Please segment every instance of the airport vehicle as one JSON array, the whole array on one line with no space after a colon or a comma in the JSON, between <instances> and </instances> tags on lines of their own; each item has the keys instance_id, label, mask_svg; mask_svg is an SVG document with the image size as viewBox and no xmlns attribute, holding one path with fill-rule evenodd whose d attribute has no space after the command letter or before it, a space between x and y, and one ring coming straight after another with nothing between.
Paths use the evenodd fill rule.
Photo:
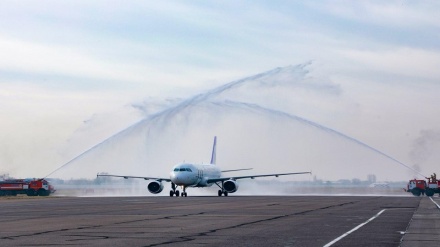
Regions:
<instances>
[{"instance_id":1,"label":"airport vehicle","mask_svg":"<svg viewBox=\"0 0 440 247\"><path fill-rule=\"evenodd\" d=\"M49 196L50 194L56 192L54 188L47 180L43 179L7 179L9 180L0 181L0 196L15 196L18 194L25 194L29 196Z\"/></svg>"},{"instance_id":2,"label":"airport vehicle","mask_svg":"<svg viewBox=\"0 0 440 247\"><path fill-rule=\"evenodd\" d=\"M440 180L436 180L436 174L434 173L430 178L426 178L427 180L428 181L423 180L415 179L409 181L406 191L411 193L415 196L418 196L426 194L426 196L432 196L436 193L438 193L440 197Z\"/></svg>"},{"instance_id":3,"label":"airport vehicle","mask_svg":"<svg viewBox=\"0 0 440 247\"><path fill-rule=\"evenodd\" d=\"M218 192L218 196L228 196L228 193L235 193L238 189L238 184L237 180L242 179L249 178L253 179L257 177L268 177L272 176L276 177L286 175L311 174L311 172L280 173L276 174L251 175L245 176L222 176L222 173L245 170L249 170L252 168L229 170L221 170L216 164L216 151L217 139L215 136L214 139L210 164L181 163L174 166L170 174L170 178L144 177L102 174L98 174L97 177L119 177L127 179L130 178L138 178L146 180L155 180L148 184L147 188L151 193L156 194L161 193L164 187L162 182L171 182L171 189L169 193L170 197L176 196L177 197L182 196L186 197L187 195L186 189L189 187L209 187L215 184L221 189ZM181 194L177 188L179 185L183 190Z\"/></svg>"}]
</instances>

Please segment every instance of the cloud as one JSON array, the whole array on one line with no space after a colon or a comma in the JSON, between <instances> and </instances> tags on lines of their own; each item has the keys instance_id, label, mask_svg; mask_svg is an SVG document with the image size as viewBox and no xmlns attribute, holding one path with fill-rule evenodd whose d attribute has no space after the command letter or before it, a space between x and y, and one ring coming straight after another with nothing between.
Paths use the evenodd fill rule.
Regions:
<instances>
[{"instance_id":1,"label":"cloud","mask_svg":"<svg viewBox=\"0 0 440 247\"><path fill-rule=\"evenodd\" d=\"M62 4L34 5L5 4L2 12L9 17L7 23L0 24L1 51L10 59L1 64L3 69L23 73L43 74L47 79L60 76L77 78L77 85L83 81L103 87L122 89L124 84L133 90L153 91L157 95L161 87L169 89L183 84L191 86L202 86L216 78L218 83L234 79L245 74L257 73L271 67L316 59L338 73L344 72L349 64L355 62L367 68L374 67L374 62L381 62L381 57L387 49L401 51L392 59L402 61L409 55L417 55L427 47L438 48L438 37L426 35L436 33L438 19L433 11L435 2L404 4L400 1L357 3L342 1L337 3L327 2L292 3L288 1L282 1L275 5L263 2L241 3L182 3L178 1L163 3L137 2L125 3L114 1L104 4L100 2L67 2ZM361 59L369 55L369 64L357 59L358 52ZM404 55L407 48L410 54Z\"/></svg>"},{"instance_id":2,"label":"cloud","mask_svg":"<svg viewBox=\"0 0 440 247\"><path fill-rule=\"evenodd\" d=\"M59 45L49 45L41 44L2 37L0 37L0 51L6 59L2 59L0 63L2 70L6 70L24 73L25 74L40 74L48 77L60 75L77 78L85 78L89 80L98 79L102 80L117 81L139 82L144 80L143 73L145 73L145 69L142 65L115 63L110 63L98 58L91 56L73 48Z\"/></svg>"},{"instance_id":3,"label":"cloud","mask_svg":"<svg viewBox=\"0 0 440 247\"><path fill-rule=\"evenodd\" d=\"M308 2L306 5L333 16L336 18L344 18L347 22L347 23L355 21L367 24L374 24L376 25L403 28L415 28L422 26L440 27L435 14L435 9L440 4L436 1L413 2L394 0L396 1L379 1L357 2L343 0L338 1L316 2Z\"/></svg>"},{"instance_id":4,"label":"cloud","mask_svg":"<svg viewBox=\"0 0 440 247\"><path fill-rule=\"evenodd\" d=\"M379 52L375 51L346 50L341 52L342 55L362 65L363 70L383 71L388 73L416 78L423 78L428 81L440 78L440 73L436 70L440 65L440 52L429 50L425 50L409 48L397 48Z\"/></svg>"}]
</instances>

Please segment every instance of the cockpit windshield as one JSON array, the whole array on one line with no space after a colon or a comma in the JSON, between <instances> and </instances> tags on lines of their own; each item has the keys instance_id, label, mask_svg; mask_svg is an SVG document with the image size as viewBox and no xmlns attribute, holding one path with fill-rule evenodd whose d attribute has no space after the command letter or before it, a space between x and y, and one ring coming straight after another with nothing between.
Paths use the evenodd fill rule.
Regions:
<instances>
[{"instance_id":1,"label":"cockpit windshield","mask_svg":"<svg viewBox=\"0 0 440 247\"><path fill-rule=\"evenodd\" d=\"M176 168L175 167L174 172L191 172L193 171L189 168Z\"/></svg>"}]
</instances>

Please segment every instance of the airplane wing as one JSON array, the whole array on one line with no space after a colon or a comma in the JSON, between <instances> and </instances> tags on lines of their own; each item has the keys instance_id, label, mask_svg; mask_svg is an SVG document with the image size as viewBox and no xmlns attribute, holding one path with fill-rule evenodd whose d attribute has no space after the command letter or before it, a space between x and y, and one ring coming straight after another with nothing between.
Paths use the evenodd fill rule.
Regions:
<instances>
[{"instance_id":1,"label":"airplane wing","mask_svg":"<svg viewBox=\"0 0 440 247\"><path fill-rule=\"evenodd\" d=\"M293 173L286 173L272 174L254 175L245 176L227 177L211 179L209 179L208 178L207 183L212 183L229 180L235 180L249 178L253 179L257 177L266 177L275 176L275 177L287 175L291 175L306 174L311 174L311 172L297 172Z\"/></svg>"},{"instance_id":2,"label":"airplane wing","mask_svg":"<svg viewBox=\"0 0 440 247\"><path fill-rule=\"evenodd\" d=\"M226 172L231 172L240 171L247 170L251 170L254 168L244 168L242 169L227 170L222 170L221 172L225 173Z\"/></svg>"},{"instance_id":3,"label":"airplane wing","mask_svg":"<svg viewBox=\"0 0 440 247\"><path fill-rule=\"evenodd\" d=\"M165 178L151 177L147 177L129 176L116 175L104 174L97 174L97 177L120 177L125 179L132 178L137 178L147 180L158 180L167 182L171 182L170 178Z\"/></svg>"}]
</instances>

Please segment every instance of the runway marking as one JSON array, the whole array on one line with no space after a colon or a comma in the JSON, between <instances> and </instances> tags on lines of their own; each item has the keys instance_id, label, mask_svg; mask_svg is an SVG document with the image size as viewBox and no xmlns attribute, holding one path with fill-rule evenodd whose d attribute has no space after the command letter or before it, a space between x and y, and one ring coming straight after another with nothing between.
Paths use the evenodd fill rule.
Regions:
<instances>
[{"instance_id":1,"label":"runway marking","mask_svg":"<svg viewBox=\"0 0 440 247\"><path fill-rule=\"evenodd\" d=\"M440 209L440 205L435 202L432 198L433 197L429 197L433 203L437 206L438 209Z\"/></svg>"},{"instance_id":2,"label":"runway marking","mask_svg":"<svg viewBox=\"0 0 440 247\"><path fill-rule=\"evenodd\" d=\"M328 247L332 245L342 239L360 228L378 217L379 216L385 211L387 210L385 209L382 210L374 216L365 222L359 225L337 238L323 246L324 247Z\"/></svg>"}]
</instances>

